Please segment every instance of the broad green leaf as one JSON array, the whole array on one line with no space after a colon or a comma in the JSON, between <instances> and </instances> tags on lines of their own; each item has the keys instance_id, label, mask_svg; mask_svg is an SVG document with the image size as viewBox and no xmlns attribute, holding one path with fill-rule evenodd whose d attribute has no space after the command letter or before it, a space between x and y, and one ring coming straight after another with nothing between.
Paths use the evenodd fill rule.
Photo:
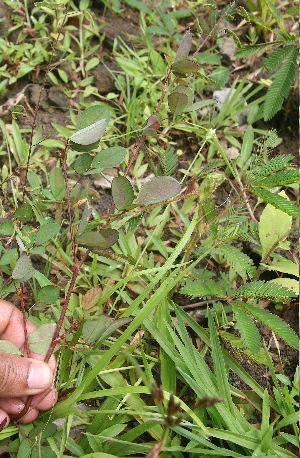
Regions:
<instances>
[{"instance_id":1,"label":"broad green leaf","mask_svg":"<svg viewBox=\"0 0 300 458\"><path fill-rule=\"evenodd\" d=\"M88 290L83 297L81 305L83 310L90 310L94 308L97 304L101 298L103 294L103 292L101 288L96 288L96 287Z\"/></svg>"},{"instance_id":2,"label":"broad green leaf","mask_svg":"<svg viewBox=\"0 0 300 458\"><path fill-rule=\"evenodd\" d=\"M184 109L188 104L188 96L185 94L181 92L174 91L169 95L168 100L169 107L171 112L176 116L182 113Z\"/></svg>"},{"instance_id":3,"label":"broad green leaf","mask_svg":"<svg viewBox=\"0 0 300 458\"><path fill-rule=\"evenodd\" d=\"M0 235L7 236L12 236L14 232L14 226L12 222L8 221L7 222L1 223L0 226Z\"/></svg>"},{"instance_id":4,"label":"broad green leaf","mask_svg":"<svg viewBox=\"0 0 300 458\"><path fill-rule=\"evenodd\" d=\"M198 72L200 68L200 65L196 62L192 60L186 59L173 63L172 70L175 75L182 78L186 77L191 74Z\"/></svg>"},{"instance_id":5,"label":"broad green leaf","mask_svg":"<svg viewBox=\"0 0 300 458\"><path fill-rule=\"evenodd\" d=\"M280 242L284 240L287 236L291 228L292 221L292 217L280 210L274 207L273 205L267 204L261 215L259 225L259 235L260 241L262 248L262 258L263 258L277 248ZM287 198L285 193L281 191L280 196Z\"/></svg>"},{"instance_id":6,"label":"broad green leaf","mask_svg":"<svg viewBox=\"0 0 300 458\"><path fill-rule=\"evenodd\" d=\"M137 203L141 205L147 205L162 202L173 197L179 193L181 189L179 182L175 178L168 176L159 176L152 179L143 186L140 191L137 198Z\"/></svg>"},{"instance_id":7,"label":"broad green leaf","mask_svg":"<svg viewBox=\"0 0 300 458\"><path fill-rule=\"evenodd\" d=\"M58 234L60 230L60 225L57 223L53 222L49 222L41 226L39 230L37 231L35 239L35 244L38 245L42 245Z\"/></svg>"},{"instance_id":8,"label":"broad green leaf","mask_svg":"<svg viewBox=\"0 0 300 458\"><path fill-rule=\"evenodd\" d=\"M83 174L88 171L91 165L93 159L91 155L87 153L83 153L77 157L74 163L74 168L75 172L82 175Z\"/></svg>"},{"instance_id":9,"label":"broad green leaf","mask_svg":"<svg viewBox=\"0 0 300 458\"><path fill-rule=\"evenodd\" d=\"M33 211L32 206L28 203L23 203L18 207L14 213L13 217L21 221L31 221L33 218Z\"/></svg>"},{"instance_id":10,"label":"broad green leaf","mask_svg":"<svg viewBox=\"0 0 300 458\"><path fill-rule=\"evenodd\" d=\"M62 200L65 198L66 194L66 186L64 181L64 177L62 172L59 168L55 167L51 170L49 179L50 183L50 189L54 197L58 200Z\"/></svg>"},{"instance_id":11,"label":"broad green leaf","mask_svg":"<svg viewBox=\"0 0 300 458\"><path fill-rule=\"evenodd\" d=\"M104 150L97 154L93 160L89 171L84 174L87 175L96 173L99 173L109 168L115 167L121 163L122 163L125 158L126 154L126 149L117 145L116 147L111 147Z\"/></svg>"},{"instance_id":12,"label":"broad green leaf","mask_svg":"<svg viewBox=\"0 0 300 458\"><path fill-rule=\"evenodd\" d=\"M107 122L104 118L84 128L77 131L70 137L70 141L77 144L86 146L91 145L99 141L103 135L107 126Z\"/></svg>"},{"instance_id":13,"label":"broad green leaf","mask_svg":"<svg viewBox=\"0 0 300 458\"><path fill-rule=\"evenodd\" d=\"M121 209L132 204L134 197L134 192L131 184L127 178L122 176L114 178L112 182L111 190L114 203L117 209Z\"/></svg>"},{"instance_id":14,"label":"broad green leaf","mask_svg":"<svg viewBox=\"0 0 300 458\"><path fill-rule=\"evenodd\" d=\"M59 298L59 289L56 287L52 285L47 285L43 287L38 291L37 298L38 302L41 302L48 305L54 304Z\"/></svg>"},{"instance_id":15,"label":"broad green leaf","mask_svg":"<svg viewBox=\"0 0 300 458\"><path fill-rule=\"evenodd\" d=\"M22 353L18 347L14 344L8 341L4 340L0 340L0 352L9 353L13 355L17 355L21 357Z\"/></svg>"},{"instance_id":16,"label":"broad green leaf","mask_svg":"<svg viewBox=\"0 0 300 458\"><path fill-rule=\"evenodd\" d=\"M40 355L46 355L51 343L56 327L56 323L50 323L42 325L32 333L29 335L28 339L30 351Z\"/></svg>"},{"instance_id":17,"label":"broad green leaf","mask_svg":"<svg viewBox=\"0 0 300 458\"><path fill-rule=\"evenodd\" d=\"M79 112L75 135L81 130L89 127L92 125L105 120L107 125L110 119L110 112L105 105L96 104L89 107L82 113ZM94 141L94 143L82 144L72 140L72 136L70 140L70 145L72 149L81 152L86 152L92 150L98 146L98 141ZM76 141L76 135L75 138Z\"/></svg>"},{"instance_id":18,"label":"broad green leaf","mask_svg":"<svg viewBox=\"0 0 300 458\"><path fill-rule=\"evenodd\" d=\"M78 235L82 234L86 228L88 224L88 222L92 213L92 208L88 200L87 200L85 204L84 210L82 215L78 229L77 234Z\"/></svg>"},{"instance_id":19,"label":"broad green leaf","mask_svg":"<svg viewBox=\"0 0 300 458\"><path fill-rule=\"evenodd\" d=\"M188 30L184 35L177 51L175 58L175 62L181 61L186 58L187 58L190 52L192 44L192 37L193 39L192 33Z\"/></svg>"},{"instance_id":20,"label":"broad green leaf","mask_svg":"<svg viewBox=\"0 0 300 458\"><path fill-rule=\"evenodd\" d=\"M12 278L21 282L25 282L29 280L33 275L34 273L34 269L29 258L24 252L19 258L17 261L12 273Z\"/></svg>"},{"instance_id":21,"label":"broad green leaf","mask_svg":"<svg viewBox=\"0 0 300 458\"><path fill-rule=\"evenodd\" d=\"M247 162L250 158L253 147L254 137L254 133L253 126L249 125L246 130L245 134L244 135L243 142L240 155L237 160L237 164L239 167L243 167Z\"/></svg>"},{"instance_id":22,"label":"broad green leaf","mask_svg":"<svg viewBox=\"0 0 300 458\"><path fill-rule=\"evenodd\" d=\"M82 246L86 247L94 251L103 250L107 249L117 242L119 235L118 231L111 229L104 229L99 232L95 232L89 231L83 233L76 237L77 243Z\"/></svg>"}]
</instances>

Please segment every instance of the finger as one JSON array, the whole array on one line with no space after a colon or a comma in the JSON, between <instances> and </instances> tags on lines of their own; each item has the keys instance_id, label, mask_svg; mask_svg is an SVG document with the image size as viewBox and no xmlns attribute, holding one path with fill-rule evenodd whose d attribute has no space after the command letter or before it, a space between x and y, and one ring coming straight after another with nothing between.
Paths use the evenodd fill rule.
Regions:
<instances>
[{"instance_id":1,"label":"finger","mask_svg":"<svg viewBox=\"0 0 300 458\"><path fill-rule=\"evenodd\" d=\"M26 414L18 420L18 422L23 423L31 423L38 417L39 413L38 409L30 408Z\"/></svg>"},{"instance_id":2,"label":"finger","mask_svg":"<svg viewBox=\"0 0 300 458\"><path fill-rule=\"evenodd\" d=\"M39 410L48 410L52 408L57 401L57 394L54 389L51 389L50 392L44 394L44 393L38 394L40 395L35 395L32 401L32 406L33 406Z\"/></svg>"},{"instance_id":3,"label":"finger","mask_svg":"<svg viewBox=\"0 0 300 458\"><path fill-rule=\"evenodd\" d=\"M7 414L4 410L0 409L0 431L8 426L9 422L9 418Z\"/></svg>"},{"instance_id":4,"label":"finger","mask_svg":"<svg viewBox=\"0 0 300 458\"><path fill-rule=\"evenodd\" d=\"M7 340L17 345L20 349L24 344L25 340L23 315L14 305L9 302L0 299L1 320L0 325L0 336L2 340ZM26 327L28 334L32 333L36 328L32 323L27 320Z\"/></svg>"},{"instance_id":5,"label":"finger","mask_svg":"<svg viewBox=\"0 0 300 458\"><path fill-rule=\"evenodd\" d=\"M21 413L24 408L25 404L21 399L17 398L0 398L0 408L4 411L9 415L17 415Z\"/></svg>"},{"instance_id":6,"label":"finger","mask_svg":"<svg viewBox=\"0 0 300 458\"><path fill-rule=\"evenodd\" d=\"M18 356L0 352L0 396L5 397L34 395L49 389L53 381L53 373L48 365L48 364L29 358L23 358Z\"/></svg>"}]
</instances>

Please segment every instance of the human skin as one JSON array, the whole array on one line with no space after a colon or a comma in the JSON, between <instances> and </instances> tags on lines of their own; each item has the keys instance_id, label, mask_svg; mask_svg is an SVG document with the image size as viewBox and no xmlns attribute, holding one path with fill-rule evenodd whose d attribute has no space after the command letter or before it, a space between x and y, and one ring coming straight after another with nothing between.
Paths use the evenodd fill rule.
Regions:
<instances>
[{"instance_id":1,"label":"human skin","mask_svg":"<svg viewBox=\"0 0 300 458\"><path fill-rule=\"evenodd\" d=\"M53 385L56 366L54 357L51 358L48 364L42 362L43 356L33 353L27 358L6 353L0 351L0 425L4 428L8 426L11 417L17 416L22 412L28 396L33 396L31 406L28 411L20 420L23 423L30 423L36 419L40 410L47 410L51 408L56 401L56 393ZM24 345L25 341L23 317L21 312L11 303L0 299L0 340L8 341L14 344L24 353ZM26 326L28 335L37 328L27 319Z\"/></svg>"}]
</instances>

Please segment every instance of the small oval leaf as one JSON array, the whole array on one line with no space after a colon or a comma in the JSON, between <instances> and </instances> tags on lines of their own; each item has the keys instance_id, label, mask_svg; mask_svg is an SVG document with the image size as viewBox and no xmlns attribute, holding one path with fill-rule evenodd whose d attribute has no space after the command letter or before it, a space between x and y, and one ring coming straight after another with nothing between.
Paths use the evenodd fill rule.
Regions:
<instances>
[{"instance_id":1,"label":"small oval leaf","mask_svg":"<svg viewBox=\"0 0 300 458\"><path fill-rule=\"evenodd\" d=\"M137 203L141 205L147 205L162 202L168 199L173 197L179 193L181 189L180 183L174 178L169 176L159 176L152 179L143 186L140 191L137 198Z\"/></svg>"},{"instance_id":2,"label":"small oval leaf","mask_svg":"<svg viewBox=\"0 0 300 458\"><path fill-rule=\"evenodd\" d=\"M53 167L50 173L49 180L50 184L50 188L53 195L57 200L63 200L66 194L66 186L64 181L64 177L62 172L59 168L55 167Z\"/></svg>"},{"instance_id":3,"label":"small oval leaf","mask_svg":"<svg viewBox=\"0 0 300 458\"><path fill-rule=\"evenodd\" d=\"M188 30L183 37L183 38L180 44L175 57L175 62L177 62L187 58L190 52L192 44L192 37L193 39L192 33Z\"/></svg>"},{"instance_id":4,"label":"small oval leaf","mask_svg":"<svg viewBox=\"0 0 300 458\"><path fill-rule=\"evenodd\" d=\"M91 165L91 169L84 174L87 175L96 173L99 173L109 168L115 167L121 163L125 159L126 153L126 149L117 145L116 147L111 147L104 150L97 154L93 160Z\"/></svg>"},{"instance_id":5,"label":"small oval leaf","mask_svg":"<svg viewBox=\"0 0 300 458\"><path fill-rule=\"evenodd\" d=\"M42 225L36 234L35 240L35 244L38 245L42 245L44 244L59 233L60 229L60 225L54 222L50 222L46 224Z\"/></svg>"},{"instance_id":6,"label":"small oval leaf","mask_svg":"<svg viewBox=\"0 0 300 458\"><path fill-rule=\"evenodd\" d=\"M184 59L173 64L172 69L173 73L177 76L183 78L189 75L190 74L198 72L200 68L200 64L194 61L188 59Z\"/></svg>"},{"instance_id":7,"label":"small oval leaf","mask_svg":"<svg viewBox=\"0 0 300 458\"><path fill-rule=\"evenodd\" d=\"M127 178L122 176L114 178L112 182L111 190L114 203L117 209L121 209L132 204L134 197L134 192L131 184Z\"/></svg>"},{"instance_id":8,"label":"small oval leaf","mask_svg":"<svg viewBox=\"0 0 300 458\"><path fill-rule=\"evenodd\" d=\"M14 226L12 222L8 221L7 221L0 224L0 235L7 236L12 236L14 232Z\"/></svg>"},{"instance_id":9,"label":"small oval leaf","mask_svg":"<svg viewBox=\"0 0 300 458\"><path fill-rule=\"evenodd\" d=\"M23 253L17 261L12 273L12 278L21 282L23 282L27 281L32 277L34 273L34 269L28 256L24 253Z\"/></svg>"},{"instance_id":10,"label":"small oval leaf","mask_svg":"<svg viewBox=\"0 0 300 458\"><path fill-rule=\"evenodd\" d=\"M98 142L104 133L107 125L107 121L104 119L102 119L84 128L79 130L76 132L70 137L70 141L77 143L81 145L90 145L96 142Z\"/></svg>"},{"instance_id":11,"label":"small oval leaf","mask_svg":"<svg viewBox=\"0 0 300 458\"><path fill-rule=\"evenodd\" d=\"M30 351L40 355L46 355L51 343L56 327L56 323L50 323L42 325L32 333L29 335L28 340Z\"/></svg>"},{"instance_id":12,"label":"small oval leaf","mask_svg":"<svg viewBox=\"0 0 300 458\"><path fill-rule=\"evenodd\" d=\"M9 354L21 356L22 354L19 348L14 344L8 341L2 340L0 340L0 352L9 353Z\"/></svg>"},{"instance_id":13,"label":"small oval leaf","mask_svg":"<svg viewBox=\"0 0 300 458\"><path fill-rule=\"evenodd\" d=\"M18 207L14 213L13 217L21 221L31 221L33 218L33 213L32 206L28 203L23 203Z\"/></svg>"},{"instance_id":14,"label":"small oval leaf","mask_svg":"<svg viewBox=\"0 0 300 458\"><path fill-rule=\"evenodd\" d=\"M119 235L118 231L111 229L104 229L98 232L88 231L81 234L76 238L78 244L82 246L86 247L94 251L103 250L110 248L113 244L117 242Z\"/></svg>"},{"instance_id":15,"label":"small oval leaf","mask_svg":"<svg viewBox=\"0 0 300 458\"><path fill-rule=\"evenodd\" d=\"M75 172L82 175L87 171L88 171L91 165L93 159L91 155L87 153L85 153L80 155L76 158L76 159L74 163L74 168Z\"/></svg>"},{"instance_id":16,"label":"small oval leaf","mask_svg":"<svg viewBox=\"0 0 300 458\"><path fill-rule=\"evenodd\" d=\"M39 303L40 302L41 302L47 305L50 305L55 303L59 298L59 289L56 287L52 285L47 285L43 287L38 291L37 299Z\"/></svg>"},{"instance_id":17,"label":"small oval leaf","mask_svg":"<svg viewBox=\"0 0 300 458\"><path fill-rule=\"evenodd\" d=\"M175 116L182 113L184 109L188 104L188 96L185 94L180 92L174 91L174 92L170 94L168 98L168 102L170 110L174 115Z\"/></svg>"}]
</instances>

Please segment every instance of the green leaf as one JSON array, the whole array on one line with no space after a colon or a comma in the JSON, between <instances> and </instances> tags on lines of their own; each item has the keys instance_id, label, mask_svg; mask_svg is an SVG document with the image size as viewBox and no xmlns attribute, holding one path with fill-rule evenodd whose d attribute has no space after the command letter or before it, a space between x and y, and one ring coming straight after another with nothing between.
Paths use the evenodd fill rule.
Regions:
<instances>
[{"instance_id":1,"label":"green leaf","mask_svg":"<svg viewBox=\"0 0 300 458\"><path fill-rule=\"evenodd\" d=\"M264 121L268 121L279 111L282 106L284 100L288 95L295 79L297 64L298 48L293 48L287 55L286 60L276 74L275 78L268 90L265 100L264 107Z\"/></svg>"},{"instance_id":2,"label":"green leaf","mask_svg":"<svg viewBox=\"0 0 300 458\"><path fill-rule=\"evenodd\" d=\"M246 299L253 298L274 300L272 301L281 302L279 301L285 302L292 298L298 296L290 290L279 285L270 282L257 281L248 283L238 288L232 292L231 297L242 297Z\"/></svg>"},{"instance_id":3,"label":"green leaf","mask_svg":"<svg viewBox=\"0 0 300 458\"><path fill-rule=\"evenodd\" d=\"M100 317L94 320L89 320L84 323L82 330L82 336L84 340L91 344L99 343L111 335L117 329L131 321L131 318L123 318L114 320L109 317L105 315L101 315Z\"/></svg>"},{"instance_id":4,"label":"green leaf","mask_svg":"<svg viewBox=\"0 0 300 458\"><path fill-rule=\"evenodd\" d=\"M29 280L33 276L34 272L34 269L29 258L24 252L19 258L17 261L12 273L12 278L21 282L25 282Z\"/></svg>"},{"instance_id":5,"label":"green leaf","mask_svg":"<svg viewBox=\"0 0 300 458\"><path fill-rule=\"evenodd\" d=\"M270 282L275 283L273 284L279 285L291 291L295 294L295 296L299 295L299 281L290 278L284 277L280 277L282 278L278 278L270 280ZM299 271L298 274L299 276Z\"/></svg>"},{"instance_id":6,"label":"green leaf","mask_svg":"<svg viewBox=\"0 0 300 458\"><path fill-rule=\"evenodd\" d=\"M0 235L7 236L12 236L14 232L14 226L12 222L8 221L0 224Z\"/></svg>"},{"instance_id":7,"label":"green leaf","mask_svg":"<svg viewBox=\"0 0 300 458\"><path fill-rule=\"evenodd\" d=\"M59 168L55 167L51 170L49 178L50 184L50 189L55 199L59 200L59 201L64 199L66 195L66 186L64 181L64 177L62 172Z\"/></svg>"},{"instance_id":8,"label":"green leaf","mask_svg":"<svg viewBox=\"0 0 300 458\"><path fill-rule=\"evenodd\" d=\"M122 163L125 158L126 154L126 149L117 145L116 147L112 147L108 148L103 151L99 152L92 161L90 170L85 173L85 175L93 174L95 173L99 173L109 168L115 167L121 163Z\"/></svg>"},{"instance_id":9,"label":"green leaf","mask_svg":"<svg viewBox=\"0 0 300 458\"><path fill-rule=\"evenodd\" d=\"M298 277L299 275L299 264L296 263L290 260L283 260L281 261L274 261L271 265L261 264L266 270L268 270L280 272L289 274Z\"/></svg>"},{"instance_id":10,"label":"green leaf","mask_svg":"<svg viewBox=\"0 0 300 458\"><path fill-rule=\"evenodd\" d=\"M59 233L60 229L60 225L54 222L49 222L40 227L36 234L35 240L35 244L38 245L42 245L54 237Z\"/></svg>"},{"instance_id":11,"label":"green leaf","mask_svg":"<svg viewBox=\"0 0 300 458\"><path fill-rule=\"evenodd\" d=\"M84 232L76 237L76 240L79 245L89 248L93 251L104 250L110 248L113 244L117 242L119 235L118 231L111 229L104 229L98 232L94 232L90 231Z\"/></svg>"},{"instance_id":12,"label":"green leaf","mask_svg":"<svg viewBox=\"0 0 300 458\"><path fill-rule=\"evenodd\" d=\"M163 150L159 153L159 157L164 175L170 176L174 173L177 168L178 164L178 157L176 152L174 148L168 145L167 145L165 150Z\"/></svg>"},{"instance_id":13,"label":"green leaf","mask_svg":"<svg viewBox=\"0 0 300 458\"><path fill-rule=\"evenodd\" d=\"M236 328L240 331L242 341L245 348L250 350L251 353L254 354L258 353L260 349L260 335L258 330L255 324L251 318L240 308L239 308L237 303L233 303L232 306L234 313L236 321Z\"/></svg>"},{"instance_id":14,"label":"green leaf","mask_svg":"<svg viewBox=\"0 0 300 458\"><path fill-rule=\"evenodd\" d=\"M184 78L191 74L196 73L200 70L200 65L196 62L192 60L186 59L173 63L172 70L175 75L179 77Z\"/></svg>"},{"instance_id":15,"label":"green leaf","mask_svg":"<svg viewBox=\"0 0 300 458\"><path fill-rule=\"evenodd\" d=\"M137 198L137 203L140 205L147 205L162 202L173 197L179 193L181 189L179 182L175 178L167 176L159 176L152 179L143 186L140 191Z\"/></svg>"},{"instance_id":16,"label":"green leaf","mask_svg":"<svg viewBox=\"0 0 300 458\"><path fill-rule=\"evenodd\" d=\"M14 213L13 217L21 221L31 221L33 218L33 211L32 206L28 203L23 203L18 207Z\"/></svg>"},{"instance_id":17,"label":"green leaf","mask_svg":"<svg viewBox=\"0 0 300 458\"><path fill-rule=\"evenodd\" d=\"M74 163L74 168L75 172L81 175L82 175L89 170L90 167L93 159L91 155L87 153L83 153L77 157Z\"/></svg>"},{"instance_id":18,"label":"green leaf","mask_svg":"<svg viewBox=\"0 0 300 458\"><path fill-rule=\"evenodd\" d=\"M266 309L259 309L250 305L243 303L242 308L250 315L257 319L270 329L289 345L294 349L298 350L298 338L296 334L290 327L287 323L277 316L272 314Z\"/></svg>"},{"instance_id":19,"label":"green leaf","mask_svg":"<svg viewBox=\"0 0 300 458\"><path fill-rule=\"evenodd\" d=\"M42 325L32 333L29 335L28 340L30 351L40 355L46 355L51 343L56 327L56 323L50 323Z\"/></svg>"},{"instance_id":20,"label":"green leaf","mask_svg":"<svg viewBox=\"0 0 300 458\"><path fill-rule=\"evenodd\" d=\"M37 300L39 302L41 302L48 305L54 304L59 298L59 288L56 287L52 285L47 285L43 287L38 291Z\"/></svg>"},{"instance_id":21,"label":"green leaf","mask_svg":"<svg viewBox=\"0 0 300 458\"><path fill-rule=\"evenodd\" d=\"M180 288L180 293L192 297L209 297L213 296L217 298L222 298L226 297L226 293L220 285L212 280L206 281L187 279L184 285Z\"/></svg>"},{"instance_id":22,"label":"green leaf","mask_svg":"<svg viewBox=\"0 0 300 458\"><path fill-rule=\"evenodd\" d=\"M192 44L192 37L193 39L192 33L188 30L184 35L180 44L177 51L175 58L175 62L181 61L186 58L187 58L190 52Z\"/></svg>"},{"instance_id":23,"label":"green leaf","mask_svg":"<svg viewBox=\"0 0 300 458\"><path fill-rule=\"evenodd\" d=\"M273 205L267 204L261 215L258 227L259 227L259 235L260 241L262 248L262 259L267 255L269 256L270 252L276 249L281 241L285 240L288 234L291 229L292 221L292 217L287 214L279 209L275 208Z\"/></svg>"},{"instance_id":24,"label":"green leaf","mask_svg":"<svg viewBox=\"0 0 300 458\"><path fill-rule=\"evenodd\" d=\"M253 179L254 184L257 180L261 180L262 178L272 174L272 173L276 172L285 168L288 163L294 160L294 156L293 156L289 154L283 154L275 157L271 159L270 160L267 164L263 165L260 169L256 171L255 175Z\"/></svg>"},{"instance_id":25,"label":"green leaf","mask_svg":"<svg viewBox=\"0 0 300 458\"><path fill-rule=\"evenodd\" d=\"M134 192L131 184L127 178L122 176L114 178L112 182L111 190L114 203L117 209L121 209L132 204L134 197Z\"/></svg>"},{"instance_id":26,"label":"green leaf","mask_svg":"<svg viewBox=\"0 0 300 458\"><path fill-rule=\"evenodd\" d=\"M169 107L171 112L176 116L182 113L184 109L188 104L188 98L186 94L174 91L174 92L169 95L168 100Z\"/></svg>"},{"instance_id":27,"label":"green leaf","mask_svg":"<svg viewBox=\"0 0 300 458\"><path fill-rule=\"evenodd\" d=\"M85 204L84 210L80 221L78 229L77 234L78 235L82 234L85 230L87 226L92 213L92 208L88 200L87 200Z\"/></svg>"},{"instance_id":28,"label":"green leaf","mask_svg":"<svg viewBox=\"0 0 300 458\"><path fill-rule=\"evenodd\" d=\"M264 189L262 189L251 187L251 192L276 208L281 210L291 216L297 218L299 217L299 213L297 208L293 203L281 196Z\"/></svg>"},{"instance_id":29,"label":"green leaf","mask_svg":"<svg viewBox=\"0 0 300 458\"><path fill-rule=\"evenodd\" d=\"M82 299L82 301L81 305L83 310L90 310L94 308L100 300L103 294L102 288L98 288L94 287L96 288L90 288L85 294ZM98 310L99 312L99 308L98 306Z\"/></svg>"},{"instance_id":30,"label":"green leaf","mask_svg":"<svg viewBox=\"0 0 300 458\"><path fill-rule=\"evenodd\" d=\"M244 135L243 142L240 155L237 160L237 165L242 168L247 163L250 158L252 152L254 139L254 133L253 126L249 125L246 130L245 134Z\"/></svg>"},{"instance_id":31,"label":"green leaf","mask_svg":"<svg viewBox=\"0 0 300 458\"><path fill-rule=\"evenodd\" d=\"M0 352L8 353L14 355L21 356L22 354L22 353L18 347L14 344L8 341L4 340L0 340Z\"/></svg>"},{"instance_id":32,"label":"green leaf","mask_svg":"<svg viewBox=\"0 0 300 458\"><path fill-rule=\"evenodd\" d=\"M270 176L269 176L262 178L254 180L252 184L256 186L270 188L270 187L274 187L292 184L293 183L298 183L299 181L299 171L295 169L290 169L292 170L284 170Z\"/></svg>"},{"instance_id":33,"label":"green leaf","mask_svg":"<svg viewBox=\"0 0 300 458\"><path fill-rule=\"evenodd\" d=\"M251 258L244 253L238 249L230 245L220 245L218 249L225 257L226 261L230 264L232 268L237 274L241 276L245 282L248 274L250 277L256 277L257 275L256 269Z\"/></svg>"},{"instance_id":34,"label":"green leaf","mask_svg":"<svg viewBox=\"0 0 300 458\"><path fill-rule=\"evenodd\" d=\"M86 146L91 145L99 141L103 135L107 126L107 122L104 118L84 128L77 131L70 137L70 141L77 144Z\"/></svg>"}]
</instances>

